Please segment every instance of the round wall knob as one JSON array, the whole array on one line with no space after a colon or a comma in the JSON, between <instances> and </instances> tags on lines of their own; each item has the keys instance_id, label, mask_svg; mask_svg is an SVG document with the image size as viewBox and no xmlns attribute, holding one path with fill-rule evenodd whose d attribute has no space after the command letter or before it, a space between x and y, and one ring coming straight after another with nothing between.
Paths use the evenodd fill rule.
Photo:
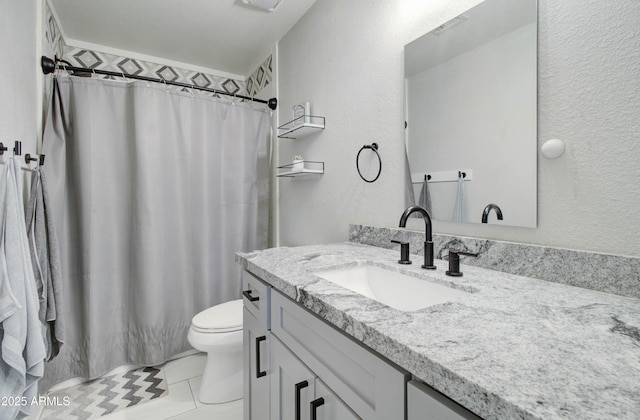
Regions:
<instances>
[{"instance_id":1,"label":"round wall knob","mask_svg":"<svg viewBox=\"0 0 640 420\"><path fill-rule=\"evenodd\" d=\"M546 158L553 159L559 158L565 151L565 145L563 141L558 139L549 139L542 145L541 150L542 153Z\"/></svg>"}]
</instances>

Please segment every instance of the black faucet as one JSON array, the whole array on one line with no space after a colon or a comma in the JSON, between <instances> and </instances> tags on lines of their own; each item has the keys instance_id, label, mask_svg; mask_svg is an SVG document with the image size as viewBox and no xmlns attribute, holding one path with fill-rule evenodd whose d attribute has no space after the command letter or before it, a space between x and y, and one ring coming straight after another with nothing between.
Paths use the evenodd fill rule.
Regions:
<instances>
[{"instance_id":1,"label":"black faucet","mask_svg":"<svg viewBox=\"0 0 640 420\"><path fill-rule=\"evenodd\" d=\"M422 207L415 205L407 208L403 213L400 220L399 227L405 228L408 217L413 213L417 212L421 214L425 222L425 234L426 236L424 244L424 263L421 268L428 269L436 269L434 262L434 247L432 237L432 226L431 219L428 212Z\"/></svg>"},{"instance_id":2,"label":"black faucet","mask_svg":"<svg viewBox=\"0 0 640 420\"><path fill-rule=\"evenodd\" d=\"M491 203L486 206L483 211L482 218L482 223L488 223L488 218L489 214L492 209L495 210L496 214L498 220L503 220L503 215L501 210L499 206L495 204Z\"/></svg>"}]
</instances>

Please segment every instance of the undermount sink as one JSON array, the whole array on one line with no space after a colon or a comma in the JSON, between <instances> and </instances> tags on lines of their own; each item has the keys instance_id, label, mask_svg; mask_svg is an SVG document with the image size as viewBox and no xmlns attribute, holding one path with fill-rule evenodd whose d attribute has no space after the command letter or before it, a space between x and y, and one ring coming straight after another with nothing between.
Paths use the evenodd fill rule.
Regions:
<instances>
[{"instance_id":1,"label":"undermount sink","mask_svg":"<svg viewBox=\"0 0 640 420\"><path fill-rule=\"evenodd\" d=\"M403 311L414 311L433 305L450 302L468 295L467 292L403 274L372 265L360 265L313 273L324 279L396 309Z\"/></svg>"}]
</instances>

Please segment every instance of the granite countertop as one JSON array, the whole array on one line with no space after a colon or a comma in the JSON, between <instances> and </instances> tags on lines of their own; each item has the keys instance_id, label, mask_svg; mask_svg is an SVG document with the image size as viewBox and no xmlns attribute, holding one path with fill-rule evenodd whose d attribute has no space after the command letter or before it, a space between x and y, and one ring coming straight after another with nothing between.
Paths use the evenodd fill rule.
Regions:
<instances>
[{"instance_id":1,"label":"granite countertop","mask_svg":"<svg viewBox=\"0 0 640 420\"><path fill-rule=\"evenodd\" d=\"M462 278L446 277L447 261L436 260L437 271L420 269L421 257L413 255L414 264L407 266L398 265L399 251L351 243L334 244L270 249L237 255L235 260L247 270L353 337L475 413L487 419L541 418L600 419L640 419L640 300L465 265L461 257ZM314 271L368 263L472 292L461 299L411 312L399 311L315 276Z\"/></svg>"}]
</instances>

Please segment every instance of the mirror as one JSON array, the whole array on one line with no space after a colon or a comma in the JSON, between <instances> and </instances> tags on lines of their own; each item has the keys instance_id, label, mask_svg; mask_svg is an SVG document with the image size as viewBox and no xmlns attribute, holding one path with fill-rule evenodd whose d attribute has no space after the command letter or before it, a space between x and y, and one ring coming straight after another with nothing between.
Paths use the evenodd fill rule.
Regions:
<instances>
[{"instance_id":1,"label":"mirror","mask_svg":"<svg viewBox=\"0 0 640 420\"><path fill-rule=\"evenodd\" d=\"M408 191L413 190L416 204L427 204L420 197L426 175L430 178L427 185L431 203L431 217L436 220L481 223L484 209L490 204L498 205L504 220L497 220L495 209L489 213L488 223L513 226L536 227L537 167L537 0L487 0L405 46L405 108L407 153L411 180L407 177ZM465 176L459 182L459 174Z\"/></svg>"}]
</instances>

